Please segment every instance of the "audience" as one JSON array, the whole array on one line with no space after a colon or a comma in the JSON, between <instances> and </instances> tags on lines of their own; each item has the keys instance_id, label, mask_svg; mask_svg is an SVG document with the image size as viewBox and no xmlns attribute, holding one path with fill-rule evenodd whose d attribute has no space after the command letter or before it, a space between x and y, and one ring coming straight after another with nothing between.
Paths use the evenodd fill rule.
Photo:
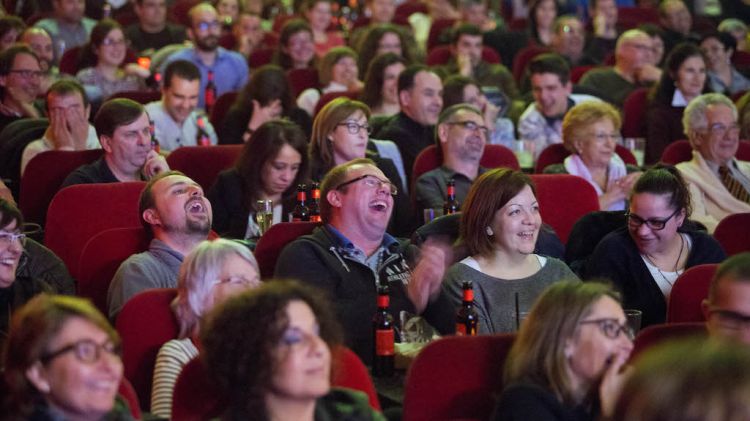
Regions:
<instances>
[{"instance_id":1,"label":"audience","mask_svg":"<svg viewBox=\"0 0 750 421\"><path fill-rule=\"evenodd\" d=\"M64 419L96 420L103 419L128 421L133 419L126 403L117 394L123 375L123 366L119 336L103 315L86 299L41 294L14 313L3 358L5 391L2 397L4 418L41 420Z\"/></svg>"},{"instance_id":2,"label":"audience","mask_svg":"<svg viewBox=\"0 0 750 421\"><path fill-rule=\"evenodd\" d=\"M0 93L1 97L0 108L0 131L11 122L26 118L37 118L42 116L43 112L35 100L40 92L40 80L43 73L37 58L30 48L24 45L15 45L0 53Z\"/></svg>"},{"instance_id":3,"label":"audience","mask_svg":"<svg viewBox=\"0 0 750 421\"><path fill-rule=\"evenodd\" d=\"M655 24L648 23L638 26L638 28L649 36L652 42L652 48L648 51L649 55L647 62L657 67L662 67L664 57L666 52L665 51L663 36L663 29Z\"/></svg>"},{"instance_id":4,"label":"audience","mask_svg":"<svg viewBox=\"0 0 750 421\"><path fill-rule=\"evenodd\" d=\"M736 69L732 62L732 58L737 48L737 40L728 33L716 32L704 36L700 44L701 49L706 59L708 70L708 77L711 91L724 94L730 96L746 91L750 89L750 80Z\"/></svg>"},{"instance_id":5,"label":"audience","mask_svg":"<svg viewBox=\"0 0 750 421\"><path fill-rule=\"evenodd\" d=\"M4 16L0 18L0 52L4 51L17 42L21 33L25 30L26 26L22 20L15 16Z\"/></svg>"},{"instance_id":6,"label":"audience","mask_svg":"<svg viewBox=\"0 0 750 421\"><path fill-rule=\"evenodd\" d=\"M725 257L724 251L716 240L686 219L691 215L691 201L687 186L677 170L670 166L657 166L644 172L636 182L629 197L629 207L627 215L627 226L613 231L601 240L588 260L583 278L601 277L610 279L622 293L625 308L642 310L642 327L664 322L666 315L666 304L675 281L684 271L698 264L721 262Z\"/></svg>"},{"instance_id":7,"label":"audience","mask_svg":"<svg viewBox=\"0 0 750 421\"><path fill-rule=\"evenodd\" d=\"M316 56L312 30L309 24L305 21L301 19L291 19L284 24L280 33L278 46L274 56L273 63L281 66L284 70L314 68Z\"/></svg>"},{"instance_id":8,"label":"audience","mask_svg":"<svg viewBox=\"0 0 750 421\"><path fill-rule=\"evenodd\" d=\"M217 144L217 136L212 125L207 116L202 110L197 109L200 87L201 74L198 68L193 63L183 60L177 60L168 64L165 70L161 92L161 100L149 103L145 108L154 127L154 135L158 142L161 151L170 152L182 146L208 146ZM206 138L210 144L204 144Z\"/></svg>"},{"instance_id":9,"label":"audience","mask_svg":"<svg viewBox=\"0 0 750 421\"><path fill-rule=\"evenodd\" d=\"M462 282L471 281L474 289L475 307L479 316L479 333L488 334L516 331L520 323L519 314L528 310L541 292L551 284L565 279L578 280L574 273L560 260L535 254L534 252L542 223L534 187L530 178L522 173L505 168L501 168L484 172L472 186L462 207L459 242L466 247L470 256L451 267L444 278L443 289L456 308L462 303Z\"/></svg>"},{"instance_id":10,"label":"audience","mask_svg":"<svg viewBox=\"0 0 750 421\"><path fill-rule=\"evenodd\" d=\"M56 48L55 52L55 56L58 61L66 50L82 46L86 43L97 21L85 16L86 3L81 0L51 0L53 11L53 16L40 20L34 25L45 30L55 41Z\"/></svg>"},{"instance_id":11,"label":"audience","mask_svg":"<svg viewBox=\"0 0 750 421\"><path fill-rule=\"evenodd\" d=\"M404 65L414 64L418 61L413 38L408 34L406 30L398 26L389 24L382 24L371 27L357 44L350 44L357 50L359 55L358 66L361 71L366 71L377 56L392 52L405 60Z\"/></svg>"},{"instance_id":12,"label":"audience","mask_svg":"<svg viewBox=\"0 0 750 421\"><path fill-rule=\"evenodd\" d=\"M341 33L336 30L331 30L331 26L333 15L333 1L329 0L304 0L302 3L302 12L312 31L315 51L316 55L321 59L331 48L345 46L345 41Z\"/></svg>"},{"instance_id":13,"label":"audience","mask_svg":"<svg viewBox=\"0 0 750 421\"><path fill-rule=\"evenodd\" d=\"M40 76L39 92L46 92L52 84L60 78L59 67L56 65L52 40L48 33L43 29L35 27L28 27L21 35L19 41L29 47L37 57L41 71L45 73Z\"/></svg>"},{"instance_id":14,"label":"audience","mask_svg":"<svg viewBox=\"0 0 750 421\"><path fill-rule=\"evenodd\" d=\"M262 27L262 18L258 15L252 13L242 12L234 23L232 29L235 45L233 49L248 59L252 53L260 49L263 45L265 33Z\"/></svg>"},{"instance_id":15,"label":"audience","mask_svg":"<svg viewBox=\"0 0 750 421\"><path fill-rule=\"evenodd\" d=\"M239 0L213 0L212 3L216 9L221 23L226 27L230 27L235 22L239 20L240 13L242 12L242 5Z\"/></svg>"},{"instance_id":16,"label":"audience","mask_svg":"<svg viewBox=\"0 0 750 421\"><path fill-rule=\"evenodd\" d=\"M746 252L727 258L718 268L711 282L707 300L703 300L702 305L703 314L706 320L706 326L710 336L730 339L750 346L750 331L747 327L747 321L750 317L750 253Z\"/></svg>"},{"instance_id":17,"label":"audience","mask_svg":"<svg viewBox=\"0 0 750 421\"><path fill-rule=\"evenodd\" d=\"M733 18L728 18L721 21L717 28L719 32L728 33L736 40L736 51L747 51L747 44L748 28L746 23L739 19Z\"/></svg>"},{"instance_id":18,"label":"audience","mask_svg":"<svg viewBox=\"0 0 750 421\"><path fill-rule=\"evenodd\" d=\"M291 213L296 203L296 187L308 179L308 162L306 137L300 128L294 123L281 119L275 119L262 124L243 147L242 153L233 167L220 173L216 181L209 191L208 196L214 209L213 229L221 235L229 238L252 239L260 237L260 228L255 221L255 213L258 209L257 200L273 200L273 223L289 222Z\"/></svg>"},{"instance_id":19,"label":"audience","mask_svg":"<svg viewBox=\"0 0 750 421\"><path fill-rule=\"evenodd\" d=\"M551 50L563 57L567 62L570 67L597 65L599 62L588 54L584 49L586 38L584 26L582 22L577 16L569 15L564 15L559 17L555 20L553 36L550 43Z\"/></svg>"},{"instance_id":20,"label":"audience","mask_svg":"<svg viewBox=\"0 0 750 421\"><path fill-rule=\"evenodd\" d=\"M359 78L359 71L357 65L357 56L356 52L348 47L340 46L329 49L319 62L318 69L320 87L308 88L299 95L296 101L298 107L306 111L311 117L315 117L315 109L321 96L326 93L335 92L360 91L363 85Z\"/></svg>"},{"instance_id":21,"label":"audience","mask_svg":"<svg viewBox=\"0 0 750 421\"><path fill-rule=\"evenodd\" d=\"M691 42L695 43L700 39L697 35L691 32L693 24L693 20L690 12L683 0L665 0L660 3L658 8L659 14L659 22L664 30L664 35L665 51L669 52L678 44L682 42Z\"/></svg>"},{"instance_id":22,"label":"audience","mask_svg":"<svg viewBox=\"0 0 750 421\"><path fill-rule=\"evenodd\" d=\"M234 241L219 239L200 243L191 253L186 256L180 268L177 283L177 296L171 304L179 325L179 337L165 343L159 350L154 368L153 386L151 393L151 413L159 417L170 419L174 387L182 369L189 361L198 356L200 326L209 312L230 298L250 289L261 285L258 266L254 257L247 247Z\"/></svg>"},{"instance_id":23,"label":"audience","mask_svg":"<svg viewBox=\"0 0 750 421\"><path fill-rule=\"evenodd\" d=\"M161 174L149 181L141 193L139 204L139 211L143 227L153 236L147 251L132 255L120 265L109 286L107 297L107 305L110 319L114 320L128 300L138 293L148 289L159 288L175 288L177 281L178 271L185 255L189 254L199 243L207 238L211 227L212 214L210 202L204 197L202 188L195 182L181 173L174 171Z\"/></svg>"},{"instance_id":24,"label":"audience","mask_svg":"<svg viewBox=\"0 0 750 421\"><path fill-rule=\"evenodd\" d=\"M693 204L692 218L706 226L709 232L713 232L720 220L733 213L750 212L750 162L736 160L736 155L739 145L739 135L740 129L737 123L737 110L731 100L720 94L711 93L699 96L692 101L685 110L682 123L693 150L691 161L677 164L677 168L688 183Z\"/></svg>"},{"instance_id":25,"label":"audience","mask_svg":"<svg viewBox=\"0 0 750 421\"><path fill-rule=\"evenodd\" d=\"M185 40L186 36L184 27L173 23L167 22L167 0L134 0L133 5L137 21L126 28L124 32L132 48L138 53L144 55L149 55L168 45L175 44L181 44Z\"/></svg>"},{"instance_id":26,"label":"audience","mask_svg":"<svg viewBox=\"0 0 750 421\"><path fill-rule=\"evenodd\" d=\"M274 281L229 300L211 315L208 325L202 331L203 357L209 374L227 404L221 419L282 419L306 421L317 419L347 419L385 421L384 417L370 407L367 396L362 392L331 387L333 360L341 335L329 303L314 290L293 282Z\"/></svg>"},{"instance_id":27,"label":"audience","mask_svg":"<svg viewBox=\"0 0 750 421\"><path fill-rule=\"evenodd\" d=\"M614 53L618 36L618 6L616 0L591 0L588 5L591 27L591 31L586 48L587 55L597 62L602 62L609 56Z\"/></svg>"},{"instance_id":28,"label":"audience","mask_svg":"<svg viewBox=\"0 0 750 421\"><path fill-rule=\"evenodd\" d=\"M364 85L359 99L370 107L373 117L389 117L398 113L400 109L398 94L398 79L401 73L406 67L407 61L400 56L394 53L385 53L377 56L371 63L365 76Z\"/></svg>"},{"instance_id":29,"label":"audience","mask_svg":"<svg viewBox=\"0 0 750 421\"><path fill-rule=\"evenodd\" d=\"M504 373L504 389L496 406L492 420L520 420L524 419L559 420L607 419L613 415L615 403L622 385L627 378L627 371L622 371L633 348L633 332L629 326L621 305L619 294L607 285L598 283L561 282L551 286L542 293L523 322L506 361Z\"/></svg>"}]
</instances>

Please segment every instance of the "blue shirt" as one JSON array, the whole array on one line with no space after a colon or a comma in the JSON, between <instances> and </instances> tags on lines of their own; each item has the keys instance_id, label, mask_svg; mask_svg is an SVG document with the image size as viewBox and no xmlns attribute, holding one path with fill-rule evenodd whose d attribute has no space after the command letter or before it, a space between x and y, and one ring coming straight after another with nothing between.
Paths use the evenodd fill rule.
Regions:
<instances>
[{"instance_id":1,"label":"blue shirt","mask_svg":"<svg viewBox=\"0 0 750 421\"><path fill-rule=\"evenodd\" d=\"M208 73L211 69L214 74L214 83L216 87L216 96L217 98L224 93L232 91L239 91L246 83L248 78L249 72L247 61L243 56L236 52L227 50L221 47L217 47L217 55L212 67L207 66L203 64L198 56L195 52L195 48L186 48L171 55L165 62L160 69L160 73L163 74L166 67L170 62L177 60L186 60L192 62L199 68L201 75L201 81L198 106L205 109L205 90L208 80Z\"/></svg>"}]
</instances>

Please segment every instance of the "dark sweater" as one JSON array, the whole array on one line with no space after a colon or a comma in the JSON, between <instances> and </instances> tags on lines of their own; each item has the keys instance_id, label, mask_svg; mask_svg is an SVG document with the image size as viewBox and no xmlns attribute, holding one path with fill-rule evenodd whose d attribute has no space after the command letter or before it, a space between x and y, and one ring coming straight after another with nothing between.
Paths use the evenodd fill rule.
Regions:
<instances>
[{"instance_id":1,"label":"dark sweater","mask_svg":"<svg viewBox=\"0 0 750 421\"><path fill-rule=\"evenodd\" d=\"M560 402L550 391L529 383L514 383L505 388L496 406L491 421L525 421L529 420L540 421L591 421L596 418L592 412L581 406L571 408Z\"/></svg>"},{"instance_id":2,"label":"dark sweater","mask_svg":"<svg viewBox=\"0 0 750 421\"><path fill-rule=\"evenodd\" d=\"M246 107L239 107L234 105L230 108L221 124L216 127L219 144L243 144L243 137L253 113L253 109L252 104ZM310 116L302 109L294 107L288 111L282 117L287 118L293 122L298 124L309 139L311 134L312 122Z\"/></svg>"},{"instance_id":3,"label":"dark sweater","mask_svg":"<svg viewBox=\"0 0 750 421\"><path fill-rule=\"evenodd\" d=\"M407 178L406 183L411 183L412 171L416 158L423 149L435 143L434 136L434 126L424 126L413 120L404 113L400 112L390 118L374 137L374 138L393 141L398 147L403 159L404 167Z\"/></svg>"}]
</instances>

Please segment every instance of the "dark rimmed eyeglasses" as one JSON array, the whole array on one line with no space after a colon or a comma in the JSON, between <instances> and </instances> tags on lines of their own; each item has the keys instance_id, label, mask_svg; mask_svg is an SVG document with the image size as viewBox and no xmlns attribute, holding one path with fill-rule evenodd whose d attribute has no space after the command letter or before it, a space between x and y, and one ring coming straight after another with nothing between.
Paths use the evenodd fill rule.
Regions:
<instances>
[{"instance_id":1,"label":"dark rimmed eyeglasses","mask_svg":"<svg viewBox=\"0 0 750 421\"><path fill-rule=\"evenodd\" d=\"M474 132L479 131L482 135L487 136L489 133L489 128L485 126L476 123L472 121L455 121L453 122L447 122L444 124L451 125L457 125L462 126L465 130L474 131Z\"/></svg>"},{"instance_id":2,"label":"dark rimmed eyeglasses","mask_svg":"<svg viewBox=\"0 0 750 421\"><path fill-rule=\"evenodd\" d=\"M642 218L635 214L630 212L626 213L626 217L629 225L632 228L638 228L644 224L646 224L651 230L656 231L663 230L669 220L679 213L681 209L676 209L670 216L666 218L660 219L653 218L647 219Z\"/></svg>"},{"instance_id":3,"label":"dark rimmed eyeglasses","mask_svg":"<svg viewBox=\"0 0 750 421\"><path fill-rule=\"evenodd\" d=\"M385 185L389 190L390 194L394 196L397 195L398 191L397 187L394 184L387 180L382 180L374 175L367 174L355 178L351 180L342 183L335 187L334 190L339 190L346 186L360 181L364 181L365 186L372 188L381 188Z\"/></svg>"},{"instance_id":4,"label":"dark rimmed eyeglasses","mask_svg":"<svg viewBox=\"0 0 750 421\"><path fill-rule=\"evenodd\" d=\"M100 360L103 351L114 356L121 356L121 345L108 340L101 345L89 339L85 339L73 343L58 350L43 355L40 360L43 364L47 364L54 359L69 352L73 352L77 360L84 363L91 364L95 363Z\"/></svg>"},{"instance_id":5,"label":"dark rimmed eyeglasses","mask_svg":"<svg viewBox=\"0 0 750 421\"><path fill-rule=\"evenodd\" d=\"M17 74L21 77L25 79L30 79L33 77L39 78L43 77L46 73L44 71L40 71L21 69L17 69L19 70L10 70L7 72Z\"/></svg>"},{"instance_id":6,"label":"dark rimmed eyeglasses","mask_svg":"<svg viewBox=\"0 0 750 421\"><path fill-rule=\"evenodd\" d=\"M635 336L633 330L627 323L621 324L617 319L611 318L599 318L601 319L584 320L579 322L579 324L596 324L602 333L609 339L615 339L619 338L620 334L624 333L628 339L632 340Z\"/></svg>"},{"instance_id":7,"label":"dark rimmed eyeglasses","mask_svg":"<svg viewBox=\"0 0 750 421\"><path fill-rule=\"evenodd\" d=\"M365 124L361 125L357 123L349 121L351 122L344 122L337 124L337 127L340 126L346 127L349 133L353 135L358 134L363 128L369 136L372 132L372 128L369 124Z\"/></svg>"}]
</instances>

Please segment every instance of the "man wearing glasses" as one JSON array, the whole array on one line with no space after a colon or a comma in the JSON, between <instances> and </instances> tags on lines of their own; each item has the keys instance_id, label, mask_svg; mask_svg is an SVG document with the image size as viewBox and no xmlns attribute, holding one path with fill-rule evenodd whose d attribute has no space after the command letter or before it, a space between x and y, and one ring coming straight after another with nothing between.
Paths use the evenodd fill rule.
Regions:
<instances>
[{"instance_id":1,"label":"man wearing glasses","mask_svg":"<svg viewBox=\"0 0 750 421\"><path fill-rule=\"evenodd\" d=\"M41 117L43 113L35 102L40 88L40 80L43 73L40 67L39 61L30 48L24 45L15 45L0 54L0 93L2 97L0 104L0 131L11 122L24 118L34 118Z\"/></svg>"},{"instance_id":2,"label":"man wearing glasses","mask_svg":"<svg viewBox=\"0 0 750 421\"><path fill-rule=\"evenodd\" d=\"M421 248L421 259L414 260L415 248L401 243L386 233L397 189L368 158L354 160L333 168L322 181L320 211L323 224L310 235L299 238L284 248L277 262L275 277L297 279L321 288L334 303L338 318L344 329L347 343L366 364L371 363L373 345L372 318L376 311L377 286L387 285L391 291L389 311L397 321L402 311L420 315L444 334L453 330L453 308L441 290L441 283L446 264L447 251L435 244L427 243Z\"/></svg>"},{"instance_id":3,"label":"man wearing glasses","mask_svg":"<svg viewBox=\"0 0 750 421\"><path fill-rule=\"evenodd\" d=\"M731 214L750 212L750 162L737 160L736 156L739 146L738 110L730 99L719 93L711 93L696 97L688 104L683 115L683 127L693 149L693 159L689 161L675 165L689 185L693 209L691 218L704 224L712 234L721 219Z\"/></svg>"},{"instance_id":4,"label":"man wearing glasses","mask_svg":"<svg viewBox=\"0 0 750 421\"><path fill-rule=\"evenodd\" d=\"M750 346L750 253L746 252L731 257L726 260L718 267L710 286L708 298L703 301L702 308L706 321L706 326L710 336L721 337L736 340Z\"/></svg>"}]
</instances>

